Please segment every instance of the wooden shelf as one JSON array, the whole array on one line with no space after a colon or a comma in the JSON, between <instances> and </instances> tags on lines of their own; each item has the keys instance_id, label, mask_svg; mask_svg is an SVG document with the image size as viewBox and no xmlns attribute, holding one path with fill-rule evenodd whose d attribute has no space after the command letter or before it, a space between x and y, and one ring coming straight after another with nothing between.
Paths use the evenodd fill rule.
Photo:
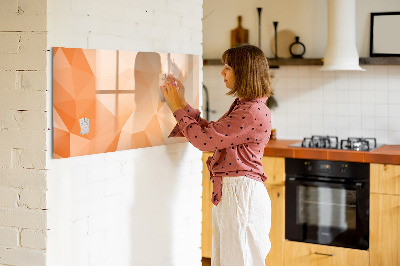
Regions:
<instances>
[{"instance_id":1,"label":"wooden shelf","mask_svg":"<svg viewBox=\"0 0 400 266\"><path fill-rule=\"evenodd\" d=\"M203 64L204 66L208 65L209 66L218 65L222 65L221 59L203 59Z\"/></svg>"},{"instance_id":2,"label":"wooden shelf","mask_svg":"<svg viewBox=\"0 0 400 266\"><path fill-rule=\"evenodd\" d=\"M269 66L272 68L276 68L280 66L307 65L323 65L323 58L277 58L279 59L272 58L268 58ZM400 65L400 57L369 57L365 58L359 58L360 65ZM203 66L223 65L220 59L203 59Z\"/></svg>"},{"instance_id":3,"label":"wooden shelf","mask_svg":"<svg viewBox=\"0 0 400 266\"><path fill-rule=\"evenodd\" d=\"M360 58L360 65L400 65L400 57L368 57L366 58Z\"/></svg>"},{"instance_id":4,"label":"wooden shelf","mask_svg":"<svg viewBox=\"0 0 400 266\"><path fill-rule=\"evenodd\" d=\"M278 67L281 65L322 65L322 59L320 58L277 58L279 59L272 58L268 58L268 62L270 67ZM209 66L214 65L222 65L222 63L220 59L205 59L204 58L203 63L204 66L209 65Z\"/></svg>"},{"instance_id":5,"label":"wooden shelf","mask_svg":"<svg viewBox=\"0 0 400 266\"><path fill-rule=\"evenodd\" d=\"M268 60L270 67L278 67L282 65L323 65L322 59L320 58L279 58L277 59L273 58L269 58Z\"/></svg>"}]
</instances>

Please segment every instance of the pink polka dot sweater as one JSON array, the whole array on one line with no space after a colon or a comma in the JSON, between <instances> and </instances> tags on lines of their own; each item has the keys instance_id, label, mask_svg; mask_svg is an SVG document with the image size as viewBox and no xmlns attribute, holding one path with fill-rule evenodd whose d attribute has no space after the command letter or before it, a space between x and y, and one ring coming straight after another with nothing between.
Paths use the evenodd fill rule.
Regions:
<instances>
[{"instance_id":1,"label":"pink polka dot sweater","mask_svg":"<svg viewBox=\"0 0 400 266\"><path fill-rule=\"evenodd\" d=\"M201 111L194 109L188 104L184 109L180 109L174 112L174 116L178 123L171 133L169 137L186 137L191 144L202 151L214 151L214 155L207 160L207 165L213 184L213 193L211 201L214 205L218 205L222 197L221 181L224 176L245 176L263 182L267 179L263 169L261 162L263 155L264 149L270 139L271 121L270 111L266 105L267 96L263 98L235 100L228 111L217 122L209 122L199 116Z\"/></svg>"}]
</instances>

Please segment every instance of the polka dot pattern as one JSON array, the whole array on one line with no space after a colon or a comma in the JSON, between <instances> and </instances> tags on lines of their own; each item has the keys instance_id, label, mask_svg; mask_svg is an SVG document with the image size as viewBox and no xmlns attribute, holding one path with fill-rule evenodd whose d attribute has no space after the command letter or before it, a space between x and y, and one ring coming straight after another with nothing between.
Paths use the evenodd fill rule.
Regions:
<instances>
[{"instance_id":1,"label":"polka dot pattern","mask_svg":"<svg viewBox=\"0 0 400 266\"><path fill-rule=\"evenodd\" d=\"M221 199L222 194L221 187L221 181L224 176L245 176L259 181L264 182L267 178L263 170L261 159L263 155L263 151L269 140L269 133L271 129L270 115L270 111L266 106L267 97L264 98L235 100L228 111L217 122L209 122L200 117L200 112L188 105L183 109L179 109L173 113L178 123L170 134L170 137L180 137L185 136L193 146L203 151L215 151L214 155L207 160L207 166L210 173L210 178L213 183L213 193L211 201L216 206Z\"/></svg>"}]
</instances>

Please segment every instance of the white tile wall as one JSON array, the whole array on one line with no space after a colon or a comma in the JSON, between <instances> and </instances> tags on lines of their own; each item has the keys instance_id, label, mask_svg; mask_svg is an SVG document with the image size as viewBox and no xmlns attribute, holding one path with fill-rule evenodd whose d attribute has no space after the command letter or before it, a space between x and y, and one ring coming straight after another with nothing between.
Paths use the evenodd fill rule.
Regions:
<instances>
[{"instance_id":1,"label":"white tile wall","mask_svg":"<svg viewBox=\"0 0 400 266\"><path fill-rule=\"evenodd\" d=\"M272 111L272 126L277 129L277 137L283 139L300 139L306 136L321 134L326 135L336 135L340 138L355 137L376 137L378 142L384 144L400 144L400 66L384 65L365 65L366 72L339 71L335 72L321 72L318 66L282 66L278 69L270 69L273 76L273 86L279 107ZM223 95L226 91L222 78L218 75L221 67L215 66L205 66L204 71L204 82L210 91L210 109L218 111L214 114L211 114L212 120L217 120L227 109L234 99Z\"/></svg>"}]
</instances>

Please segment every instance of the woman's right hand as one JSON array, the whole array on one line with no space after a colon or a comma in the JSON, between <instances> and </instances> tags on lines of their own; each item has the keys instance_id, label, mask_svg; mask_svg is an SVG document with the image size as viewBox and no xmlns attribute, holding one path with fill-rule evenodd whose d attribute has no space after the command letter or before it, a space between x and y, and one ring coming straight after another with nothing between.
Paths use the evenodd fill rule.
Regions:
<instances>
[{"instance_id":1,"label":"woman's right hand","mask_svg":"<svg viewBox=\"0 0 400 266\"><path fill-rule=\"evenodd\" d=\"M180 80L176 79L173 75L174 74L169 74L168 76L173 82L177 83L178 89L179 87L178 93L179 101L182 108L185 108L187 104L186 99L185 101L184 93L185 89L184 86Z\"/></svg>"}]
</instances>

